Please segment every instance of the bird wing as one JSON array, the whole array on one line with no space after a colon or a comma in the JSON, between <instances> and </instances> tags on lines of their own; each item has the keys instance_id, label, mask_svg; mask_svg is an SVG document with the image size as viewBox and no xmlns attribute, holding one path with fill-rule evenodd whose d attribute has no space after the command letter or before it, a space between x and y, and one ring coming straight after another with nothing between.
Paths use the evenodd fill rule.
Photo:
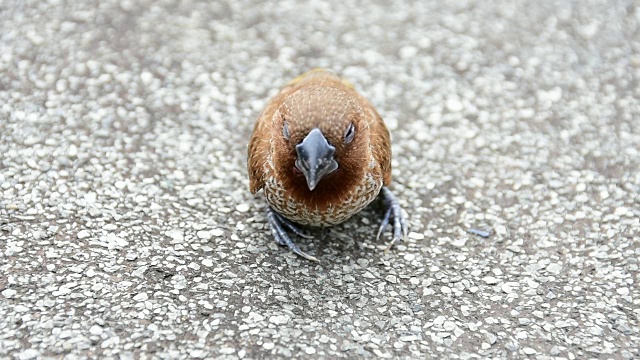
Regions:
<instances>
[{"instance_id":1,"label":"bird wing","mask_svg":"<svg viewBox=\"0 0 640 360\"><path fill-rule=\"evenodd\" d=\"M371 126L371 139L373 155L375 159L380 166L383 178L383 182L385 186L389 186L392 180L391 151L391 145L390 134L382 118L371 104L367 100L367 104L373 118Z\"/></svg>"},{"instance_id":2,"label":"bird wing","mask_svg":"<svg viewBox=\"0 0 640 360\"><path fill-rule=\"evenodd\" d=\"M270 124L270 115L272 106L267 106L257 119L251 138L248 145L248 172L250 183L250 191L254 194L260 190L264 185L264 167L268 159L270 134L267 128Z\"/></svg>"}]
</instances>

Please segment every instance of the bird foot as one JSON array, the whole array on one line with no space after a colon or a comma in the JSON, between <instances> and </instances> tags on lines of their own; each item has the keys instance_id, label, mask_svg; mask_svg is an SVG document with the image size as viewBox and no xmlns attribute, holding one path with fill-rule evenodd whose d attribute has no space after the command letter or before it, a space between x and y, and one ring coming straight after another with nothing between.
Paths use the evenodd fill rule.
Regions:
<instances>
[{"instance_id":1,"label":"bird foot","mask_svg":"<svg viewBox=\"0 0 640 360\"><path fill-rule=\"evenodd\" d=\"M269 207L267 211L267 219L274 237L277 244L282 246L286 246L294 253L302 257L312 261L319 262L318 259L304 252L293 242L285 231L285 227L287 228L297 235L309 239L313 237L306 234L292 222L287 219Z\"/></svg>"},{"instance_id":2,"label":"bird foot","mask_svg":"<svg viewBox=\"0 0 640 360\"><path fill-rule=\"evenodd\" d=\"M377 241L390 223L390 219L393 218L393 226L392 224L393 237L385 250L385 253L391 249L395 244L406 238L408 231L408 225L406 219L403 214L402 209L397 198L393 194L387 187L382 187L381 192L384 202L387 208L379 229L376 239Z\"/></svg>"}]
</instances>

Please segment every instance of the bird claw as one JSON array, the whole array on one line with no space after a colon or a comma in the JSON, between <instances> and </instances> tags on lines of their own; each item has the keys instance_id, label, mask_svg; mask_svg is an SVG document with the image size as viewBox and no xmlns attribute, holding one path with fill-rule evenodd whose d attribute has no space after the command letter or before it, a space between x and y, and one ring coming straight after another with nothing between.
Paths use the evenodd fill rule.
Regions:
<instances>
[{"instance_id":1,"label":"bird claw","mask_svg":"<svg viewBox=\"0 0 640 360\"><path fill-rule=\"evenodd\" d=\"M286 246L294 253L304 258L315 262L319 262L318 259L302 251L289 237L284 228L285 226L298 236L310 239L312 236L303 233L301 229L300 229L290 221L279 214L269 207L267 211L267 219L274 237L277 244L282 246Z\"/></svg>"},{"instance_id":2,"label":"bird claw","mask_svg":"<svg viewBox=\"0 0 640 360\"><path fill-rule=\"evenodd\" d=\"M291 221L285 218L285 217L274 211L273 210L273 214L277 217L279 223L285 226L289 229L295 234L301 237L308 239L312 239L314 237L311 235L305 234L302 230Z\"/></svg>"},{"instance_id":3,"label":"bird claw","mask_svg":"<svg viewBox=\"0 0 640 360\"><path fill-rule=\"evenodd\" d=\"M408 225L406 219L403 214L402 209L397 198L393 194L387 187L383 187L381 191L382 196L385 203L388 207L382 220L376 239L377 241L390 223L390 219L393 218L393 223L392 227L393 235L392 239L385 250L385 253L389 251L396 243L406 238L408 231Z\"/></svg>"}]
</instances>

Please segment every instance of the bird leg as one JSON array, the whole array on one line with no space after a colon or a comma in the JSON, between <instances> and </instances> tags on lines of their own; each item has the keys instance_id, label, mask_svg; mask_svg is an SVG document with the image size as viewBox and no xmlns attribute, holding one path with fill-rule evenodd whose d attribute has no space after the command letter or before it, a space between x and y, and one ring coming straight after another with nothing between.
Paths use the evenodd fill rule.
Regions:
<instances>
[{"instance_id":1,"label":"bird leg","mask_svg":"<svg viewBox=\"0 0 640 360\"><path fill-rule=\"evenodd\" d=\"M312 238L312 236L306 234L292 222L276 212L270 207L267 208L267 216L268 222L274 237L277 244L282 246L286 246L294 253L302 257L312 261L319 262L318 259L301 251L299 247L293 242L285 231L285 227L287 228L297 235L306 238Z\"/></svg>"},{"instance_id":2,"label":"bird leg","mask_svg":"<svg viewBox=\"0 0 640 360\"><path fill-rule=\"evenodd\" d=\"M402 209L397 198L393 194L387 187L382 187L381 191L381 195L387 209L381 223L376 239L377 241L390 223L390 218L393 218L393 226L392 224L393 237L386 248L385 252L389 250L394 245L402 240L407 236L408 228L407 222L402 212Z\"/></svg>"}]
</instances>

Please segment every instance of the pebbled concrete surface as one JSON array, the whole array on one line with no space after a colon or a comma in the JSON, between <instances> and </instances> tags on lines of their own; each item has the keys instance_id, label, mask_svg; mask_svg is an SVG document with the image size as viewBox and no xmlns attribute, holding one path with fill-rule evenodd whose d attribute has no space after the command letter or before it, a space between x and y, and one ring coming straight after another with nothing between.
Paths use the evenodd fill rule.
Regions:
<instances>
[{"instance_id":1,"label":"pebbled concrete surface","mask_svg":"<svg viewBox=\"0 0 640 360\"><path fill-rule=\"evenodd\" d=\"M0 2L0 357L21 359L50 358L266 358L295 356L313 358L602 358L625 359L640 357L638 262L640 254L640 4L632 1L498 1L332 2L189 1L50 1ZM394 189L408 213L412 232L405 243L386 255L374 237L381 210L373 206L340 227L314 231L315 240L297 239L302 248L320 258L321 265L301 260L274 244L265 226L264 200L248 194L244 150L256 115L279 86L300 73L317 66L331 68L345 76L375 104L391 128L394 142ZM469 233L469 228L490 231L487 238Z\"/></svg>"}]
</instances>

